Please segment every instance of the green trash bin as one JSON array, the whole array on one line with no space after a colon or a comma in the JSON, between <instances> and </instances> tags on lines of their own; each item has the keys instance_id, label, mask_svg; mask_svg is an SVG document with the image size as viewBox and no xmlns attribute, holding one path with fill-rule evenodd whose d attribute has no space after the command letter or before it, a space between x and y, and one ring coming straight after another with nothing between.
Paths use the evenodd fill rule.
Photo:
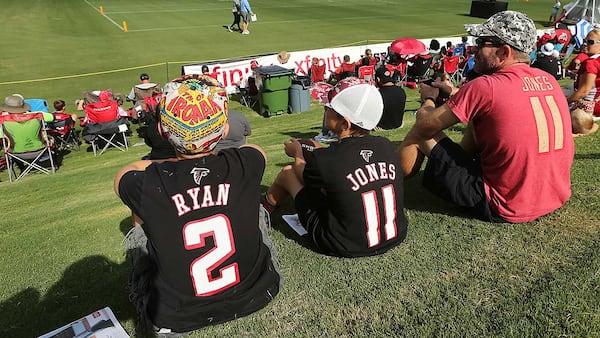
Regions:
<instances>
[{"instance_id":1,"label":"green trash bin","mask_svg":"<svg viewBox=\"0 0 600 338\"><path fill-rule=\"evenodd\" d=\"M293 70L284 68L279 66L265 66L257 69L256 74L257 86L259 90L259 114L268 117L288 112L289 96L289 89L291 85L291 75L293 74Z\"/></svg>"}]
</instances>

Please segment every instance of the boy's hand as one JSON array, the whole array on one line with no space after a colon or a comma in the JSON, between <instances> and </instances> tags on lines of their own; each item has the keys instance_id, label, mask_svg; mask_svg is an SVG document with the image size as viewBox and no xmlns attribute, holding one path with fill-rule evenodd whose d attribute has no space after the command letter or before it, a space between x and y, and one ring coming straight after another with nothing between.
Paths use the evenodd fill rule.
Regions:
<instances>
[{"instance_id":1,"label":"boy's hand","mask_svg":"<svg viewBox=\"0 0 600 338\"><path fill-rule=\"evenodd\" d=\"M284 143L284 147L286 155L293 158L300 157L302 156L302 148L298 140L296 139L290 139Z\"/></svg>"}]
</instances>

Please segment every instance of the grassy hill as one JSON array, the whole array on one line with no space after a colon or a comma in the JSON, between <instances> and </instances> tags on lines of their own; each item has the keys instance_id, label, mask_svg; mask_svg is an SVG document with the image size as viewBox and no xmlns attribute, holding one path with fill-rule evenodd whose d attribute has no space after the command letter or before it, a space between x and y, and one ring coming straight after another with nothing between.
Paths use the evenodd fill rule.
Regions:
<instances>
[{"instance_id":1,"label":"grassy hill","mask_svg":"<svg viewBox=\"0 0 600 338\"><path fill-rule=\"evenodd\" d=\"M314 253L282 221L279 215L294 212L290 204L274 215L271 235L278 250L286 285L271 305L252 315L233 322L204 329L194 336L301 337L317 336L332 337L442 336L529 337L533 336L600 337L600 246L599 139L598 134L576 139L576 153L572 171L573 196L565 206L553 214L526 224L492 224L466 218L465 214L426 192L418 176L406 182L405 197L410 230L406 242L382 256L356 259L331 258ZM69 103L81 96L82 91L107 88L126 94L141 72L149 72L156 81L164 82L178 75L182 64L258 54L333 47L365 40L388 41L407 36L422 38L464 34L463 24L484 21L468 16L471 1L299 0L292 2L250 1L260 20L251 24L249 36L227 32L222 26L231 23L231 1L185 0L170 1L148 0L25 0L3 3L2 56L0 63L0 98L15 93L52 100L62 98ZM131 225L130 214L113 193L112 179L117 169L149 152L145 145L132 146L128 152L110 151L95 158L85 145L81 151L65 154L62 166L54 176L34 175L10 185L5 171L1 173L0 262L3 283L0 289L0 337L31 337L40 335L104 306L110 306L130 334L135 335L133 321L134 311L126 292L129 267L123 255L122 238ZM265 190L288 160L281 144L290 137L311 137L319 132L323 108L313 102L309 112L283 115L267 119L234 101L231 106L245 113L254 129L250 142L263 146L270 159L262 182ZM551 1L509 1L509 8L526 12L541 26L550 13ZM407 111L403 129L378 133L398 144L415 120ZM409 111L418 108L417 91L407 89ZM462 127L450 129L452 138L460 138ZM143 142L133 135L132 144ZM120 29L125 20L129 32Z\"/></svg>"}]
</instances>

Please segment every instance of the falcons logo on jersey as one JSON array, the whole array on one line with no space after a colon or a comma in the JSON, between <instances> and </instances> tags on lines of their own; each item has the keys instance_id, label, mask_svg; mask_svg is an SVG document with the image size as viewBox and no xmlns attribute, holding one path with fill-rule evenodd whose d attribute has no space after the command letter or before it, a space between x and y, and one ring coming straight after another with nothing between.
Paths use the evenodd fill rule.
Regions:
<instances>
[{"instance_id":1,"label":"falcons logo on jersey","mask_svg":"<svg viewBox=\"0 0 600 338\"><path fill-rule=\"evenodd\" d=\"M373 151L371 150L362 150L361 149L360 154L365 161L365 162L369 162L372 155L373 155Z\"/></svg>"},{"instance_id":2,"label":"falcons logo on jersey","mask_svg":"<svg viewBox=\"0 0 600 338\"><path fill-rule=\"evenodd\" d=\"M201 179L204 177L208 176L208 175L210 172L210 170L206 168L193 168L190 174L192 174L195 182L198 185L200 185Z\"/></svg>"}]
</instances>

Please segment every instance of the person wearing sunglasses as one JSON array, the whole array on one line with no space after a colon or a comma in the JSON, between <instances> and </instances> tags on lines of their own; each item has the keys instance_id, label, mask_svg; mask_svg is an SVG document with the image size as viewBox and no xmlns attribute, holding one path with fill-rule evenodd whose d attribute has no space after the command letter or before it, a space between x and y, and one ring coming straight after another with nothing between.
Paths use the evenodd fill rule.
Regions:
<instances>
[{"instance_id":1,"label":"person wearing sunglasses","mask_svg":"<svg viewBox=\"0 0 600 338\"><path fill-rule=\"evenodd\" d=\"M467 27L467 31L476 38L474 71L482 75L453 90L451 97L444 103L436 107L437 98L441 91L447 92L448 86L440 81L422 85L420 91L422 106L417 110L415 123L397 150L404 175L411 176L418 172L426 155L428 159L422 178L424 186L435 194L468 211L470 215L487 221L518 223L532 221L561 207L571 196L570 170L574 154L574 149L568 105L559 84L553 76L529 65L529 55L535 47L536 29L534 22L523 13L512 11L504 11L495 14L482 24ZM460 145L447 137L442 131L458 123L467 125Z\"/></svg>"},{"instance_id":2,"label":"person wearing sunglasses","mask_svg":"<svg viewBox=\"0 0 600 338\"><path fill-rule=\"evenodd\" d=\"M600 106L598 102L600 98L600 28L595 28L588 33L582 45L581 52L590 56L582 62L579 68L574 84L575 92L570 95L567 100L571 105L571 109L581 109L600 118Z\"/></svg>"}]
</instances>

